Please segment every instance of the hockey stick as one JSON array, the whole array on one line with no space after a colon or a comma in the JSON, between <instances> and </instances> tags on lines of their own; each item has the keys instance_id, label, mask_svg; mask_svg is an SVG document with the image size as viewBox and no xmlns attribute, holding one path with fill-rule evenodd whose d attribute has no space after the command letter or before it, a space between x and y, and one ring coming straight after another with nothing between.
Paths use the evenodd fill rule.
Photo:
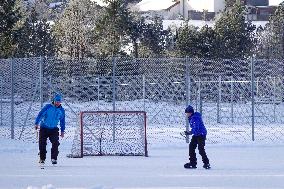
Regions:
<instances>
[{"instance_id":1,"label":"hockey stick","mask_svg":"<svg viewBox=\"0 0 284 189\"><path fill-rule=\"evenodd\" d=\"M36 134L36 143L39 143L39 133L38 129L35 130Z\"/></svg>"},{"instance_id":2,"label":"hockey stick","mask_svg":"<svg viewBox=\"0 0 284 189\"><path fill-rule=\"evenodd\" d=\"M180 135L185 138L189 135L191 135L191 132L183 131L184 132L180 132Z\"/></svg>"},{"instance_id":3,"label":"hockey stick","mask_svg":"<svg viewBox=\"0 0 284 189\"><path fill-rule=\"evenodd\" d=\"M185 138L186 138L186 136L184 132L180 132L180 135Z\"/></svg>"}]
</instances>

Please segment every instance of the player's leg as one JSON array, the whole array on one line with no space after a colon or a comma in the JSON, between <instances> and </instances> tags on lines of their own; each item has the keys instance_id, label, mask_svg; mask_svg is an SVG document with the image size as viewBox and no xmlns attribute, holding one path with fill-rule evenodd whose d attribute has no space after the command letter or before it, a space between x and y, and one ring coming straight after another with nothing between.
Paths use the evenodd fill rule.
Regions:
<instances>
[{"instance_id":1,"label":"player's leg","mask_svg":"<svg viewBox=\"0 0 284 189\"><path fill-rule=\"evenodd\" d=\"M210 167L209 160L205 151L205 144L206 136L198 136L197 138L198 146L199 154L201 155L203 163L204 163L204 166L203 167L207 169L211 168Z\"/></svg>"},{"instance_id":2,"label":"player's leg","mask_svg":"<svg viewBox=\"0 0 284 189\"><path fill-rule=\"evenodd\" d=\"M185 164L184 167L187 168L196 168L197 162L196 154L195 152L197 145L197 140L195 136L192 136L191 143L190 141L189 148L189 158L190 162Z\"/></svg>"},{"instance_id":3,"label":"player's leg","mask_svg":"<svg viewBox=\"0 0 284 189\"><path fill-rule=\"evenodd\" d=\"M52 145L51 152L51 158L52 164L57 164L57 157L59 152L58 149L59 144L60 146L59 139L59 130L57 127L56 129L52 129L49 137L50 141Z\"/></svg>"},{"instance_id":4,"label":"player's leg","mask_svg":"<svg viewBox=\"0 0 284 189\"><path fill-rule=\"evenodd\" d=\"M47 153L46 149L48 134L48 130L46 128L42 128L42 126L39 131L39 151L40 163L44 163L44 162L46 158L46 153Z\"/></svg>"}]
</instances>

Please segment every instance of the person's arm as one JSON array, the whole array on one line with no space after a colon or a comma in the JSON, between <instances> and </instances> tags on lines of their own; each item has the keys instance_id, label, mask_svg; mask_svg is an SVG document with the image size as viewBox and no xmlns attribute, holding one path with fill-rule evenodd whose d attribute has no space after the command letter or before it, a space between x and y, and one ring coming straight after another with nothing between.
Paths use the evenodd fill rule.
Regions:
<instances>
[{"instance_id":1,"label":"person's arm","mask_svg":"<svg viewBox=\"0 0 284 189\"><path fill-rule=\"evenodd\" d=\"M190 123L191 121L191 117L188 117L188 121L190 129L189 127L190 130L188 132L187 130L185 131L184 132L185 135L192 135L192 127Z\"/></svg>"},{"instance_id":2,"label":"person's arm","mask_svg":"<svg viewBox=\"0 0 284 189\"><path fill-rule=\"evenodd\" d=\"M63 137L64 137L65 127L65 111L62 107L61 112L62 110L62 115L60 119L60 129L61 131L60 136Z\"/></svg>"},{"instance_id":3,"label":"person's arm","mask_svg":"<svg viewBox=\"0 0 284 189\"><path fill-rule=\"evenodd\" d=\"M192 117L192 119L190 123L190 127L192 128L191 131L192 134L197 134L199 131L200 118L198 117Z\"/></svg>"},{"instance_id":4,"label":"person's arm","mask_svg":"<svg viewBox=\"0 0 284 189\"><path fill-rule=\"evenodd\" d=\"M49 107L49 105L45 105L39 113L36 118L35 123L35 129L37 130L39 128L39 124L42 119L46 113L46 112Z\"/></svg>"}]
</instances>

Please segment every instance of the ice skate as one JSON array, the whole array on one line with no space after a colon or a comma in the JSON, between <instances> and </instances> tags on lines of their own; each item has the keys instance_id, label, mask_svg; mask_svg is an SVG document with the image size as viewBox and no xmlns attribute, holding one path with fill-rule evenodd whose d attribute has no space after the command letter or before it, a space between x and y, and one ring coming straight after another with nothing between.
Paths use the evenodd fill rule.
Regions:
<instances>
[{"instance_id":1,"label":"ice skate","mask_svg":"<svg viewBox=\"0 0 284 189\"><path fill-rule=\"evenodd\" d=\"M57 160L53 159L51 159L51 163L54 165L58 164L57 163Z\"/></svg>"},{"instance_id":2,"label":"ice skate","mask_svg":"<svg viewBox=\"0 0 284 189\"><path fill-rule=\"evenodd\" d=\"M190 163L186 163L185 165L184 163L184 168L189 169L196 169L197 168L195 164Z\"/></svg>"},{"instance_id":3,"label":"ice skate","mask_svg":"<svg viewBox=\"0 0 284 189\"><path fill-rule=\"evenodd\" d=\"M210 169L211 168L209 162L208 164L204 164L203 167L203 168L208 169Z\"/></svg>"},{"instance_id":4,"label":"ice skate","mask_svg":"<svg viewBox=\"0 0 284 189\"><path fill-rule=\"evenodd\" d=\"M44 169L45 161L40 159L39 162L39 167L42 169Z\"/></svg>"}]
</instances>

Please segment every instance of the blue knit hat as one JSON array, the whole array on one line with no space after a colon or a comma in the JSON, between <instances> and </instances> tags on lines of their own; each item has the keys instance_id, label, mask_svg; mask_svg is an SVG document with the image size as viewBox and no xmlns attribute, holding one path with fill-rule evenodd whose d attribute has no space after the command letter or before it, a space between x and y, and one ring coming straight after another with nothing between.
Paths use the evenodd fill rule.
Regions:
<instances>
[{"instance_id":1,"label":"blue knit hat","mask_svg":"<svg viewBox=\"0 0 284 189\"><path fill-rule=\"evenodd\" d=\"M60 94L56 94L53 99L54 102L62 102L62 96Z\"/></svg>"},{"instance_id":2,"label":"blue knit hat","mask_svg":"<svg viewBox=\"0 0 284 189\"><path fill-rule=\"evenodd\" d=\"M185 113L194 113L194 111L193 107L189 105L185 110Z\"/></svg>"}]
</instances>

